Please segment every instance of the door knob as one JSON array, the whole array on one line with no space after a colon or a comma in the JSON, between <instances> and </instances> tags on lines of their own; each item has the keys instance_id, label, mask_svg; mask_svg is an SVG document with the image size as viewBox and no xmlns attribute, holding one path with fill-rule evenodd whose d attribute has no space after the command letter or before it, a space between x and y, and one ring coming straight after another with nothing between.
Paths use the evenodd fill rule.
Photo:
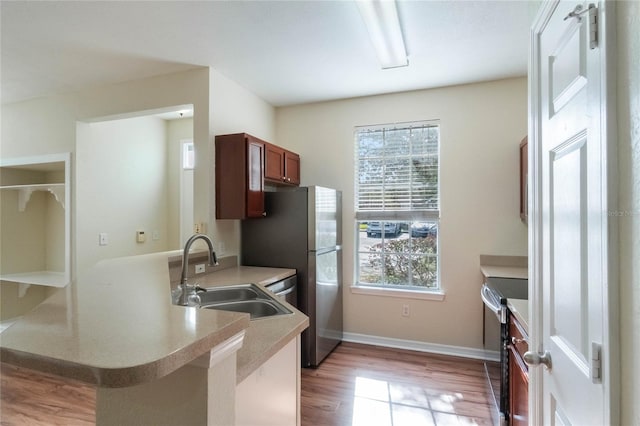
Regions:
<instances>
[{"instance_id":1,"label":"door knob","mask_svg":"<svg viewBox=\"0 0 640 426\"><path fill-rule=\"evenodd\" d=\"M535 366L542 364L550 371L552 365L551 358L549 351L546 351L542 354L534 352L528 351L524 355L524 360L528 365Z\"/></svg>"}]
</instances>

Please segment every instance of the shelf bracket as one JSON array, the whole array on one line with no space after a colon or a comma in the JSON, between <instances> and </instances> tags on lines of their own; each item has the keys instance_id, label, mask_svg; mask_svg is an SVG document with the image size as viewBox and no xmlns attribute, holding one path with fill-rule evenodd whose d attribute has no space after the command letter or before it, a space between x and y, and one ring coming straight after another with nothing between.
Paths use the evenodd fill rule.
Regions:
<instances>
[{"instance_id":1,"label":"shelf bracket","mask_svg":"<svg viewBox=\"0 0 640 426\"><path fill-rule=\"evenodd\" d=\"M18 296L19 298L23 298L26 294L27 291L30 286L30 284L26 283L19 283L18 286Z\"/></svg>"},{"instance_id":2,"label":"shelf bracket","mask_svg":"<svg viewBox=\"0 0 640 426\"><path fill-rule=\"evenodd\" d=\"M51 187L47 189L49 192L53 194L57 202L60 203L63 209L65 208L65 188L63 187L57 186L55 187Z\"/></svg>"},{"instance_id":3,"label":"shelf bracket","mask_svg":"<svg viewBox=\"0 0 640 426\"><path fill-rule=\"evenodd\" d=\"M23 188L18 190L18 208L20 212L24 212L33 192L34 192L33 188Z\"/></svg>"},{"instance_id":4,"label":"shelf bracket","mask_svg":"<svg viewBox=\"0 0 640 426\"><path fill-rule=\"evenodd\" d=\"M20 212L25 212L26 206L30 200L33 193L38 190L48 191L54 196L57 202L61 204L64 209L65 205L65 188L58 186L49 186L41 188L35 187L27 187L21 188L17 190L19 191L18 198L18 208Z\"/></svg>"}]
</instances>

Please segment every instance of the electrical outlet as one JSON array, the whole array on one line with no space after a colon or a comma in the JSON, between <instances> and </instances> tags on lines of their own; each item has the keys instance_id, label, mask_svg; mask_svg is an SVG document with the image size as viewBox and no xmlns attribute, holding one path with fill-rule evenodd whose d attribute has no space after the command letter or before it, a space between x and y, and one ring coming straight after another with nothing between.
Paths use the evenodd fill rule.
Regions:
<instances>
[{"instance_id":1,"label":"electrical outlet","mask_svg":"<svg viewBox=\"0 0 640 426\"><path fill-rule=\"evenodd\" d=\"M206 265L204 264L199 264L195 265L195 273L197 274L204 273L206 269Z\"/></svg>"},{"instance_id":2,"label":"electrical outlet","mask_svg":"<svg viewBox=\"0 0 640 426\"><path fill-rule=\"evenodd\" d=\"M408 304L403 304L402 309L402 316L405 317L409 317L410 315L410 308Z\"/></svg>"},{"instance_id":3,"label":"electrical outlet","mask_svg":"<svg viewBox=\"0 0 640 426\"><path fill-rule=\"evenodd\" d=\"M197 222L199 223L194 223L194 233L202 233L202 234L206 233L206 223L202 222Z\"/></svg>"}]
</instances>

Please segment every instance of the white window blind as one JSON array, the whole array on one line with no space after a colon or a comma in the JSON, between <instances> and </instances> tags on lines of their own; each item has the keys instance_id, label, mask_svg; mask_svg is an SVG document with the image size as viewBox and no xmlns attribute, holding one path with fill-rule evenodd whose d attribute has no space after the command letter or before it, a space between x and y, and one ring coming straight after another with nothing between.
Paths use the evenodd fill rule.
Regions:
<instances>
[{"instance_id":1,"label":"white window blind","mask_svg":"<svg viewBox=\"0 0 640 426\"><path fill-rule=\"evenodd\" d=\"M403 125L368 127L356 127L356 169L357 173L356 186L356 218L363 220L381 216L380 212L385 212L384 217L392 219L434 219L438 217L439 205L439 124L432 122L422 122Z\"/></svg>"}]
</instances>

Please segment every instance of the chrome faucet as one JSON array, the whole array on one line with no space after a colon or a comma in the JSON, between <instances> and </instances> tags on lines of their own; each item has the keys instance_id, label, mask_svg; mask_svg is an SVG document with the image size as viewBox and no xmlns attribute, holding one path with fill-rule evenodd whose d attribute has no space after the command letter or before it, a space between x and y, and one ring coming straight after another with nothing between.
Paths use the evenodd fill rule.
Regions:
<instances>
[{"instance_id":1,"label":"chrome faucet","mask_svg":"<svg viewBox=\"0 0 640 426\"><path fill-rule=\"evenodd\" d=\"M191 246L196 240L201 239L207 243L209 250L208 252L209 256L209 265L214 266L218 265L217 257L213 247L213 243L207 235L203 234L194 234L186 241L183 253L181 278L179 288L181 291L179 298L178 304L183 305L189 305L189 295L196 295L196 286L189 286L187 282L187 272L189 256L189 253Z\"/></svg>"}]
</instances>

